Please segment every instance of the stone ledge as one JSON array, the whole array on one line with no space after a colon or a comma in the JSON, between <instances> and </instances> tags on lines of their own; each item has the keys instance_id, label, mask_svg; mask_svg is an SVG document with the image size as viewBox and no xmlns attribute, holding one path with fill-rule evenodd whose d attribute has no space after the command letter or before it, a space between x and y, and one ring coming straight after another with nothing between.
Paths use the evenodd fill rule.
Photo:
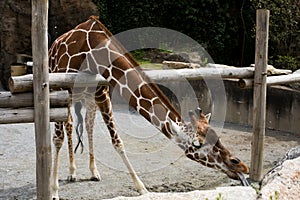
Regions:
<instances>
[{"instance_id":1,"label":"stone ledge","mask_svg":"<svg viewBox=\"0 0 300 200\"><path fill-rule=\"evenodd\" d=\"M214 200L218 199L231 200L238 200L242 199L249 200L260 200L279 199L298 200L300 192L300 172L299 168L300 164L300 157L295 158L288 158L292 160L284 160L281 164L274 168L271 172L267 174L263 181L265 182L261 190L259 195L257 195L256 190L251 187L236 186L232 187L219 187L213 190L200 190L182 193L149 193L144 195L133 197L124 197L122 196L111 199L114 200L158 200L162 199L167 200L189 200L193 199Z\"/></svg>"},{"instance_id":2,"label":"stone ledge","mask_svg":"<svg viewBox=\"0 0 300 200\"><path fill-rule=\"evenodd\" d=\"M198 190L189 192L181 193L148 193L144 195L133 197L124 197L122 196L111 199L114 200L162 200L160 199L169 200L190 200L195 199L200 200L214 200L218 199L231 200L239 200L243 199L252 200L256 200L257 196L256 192L252 187L236 186L234 187L219 187L214 190Z\"/></svg>"}]
</instances>

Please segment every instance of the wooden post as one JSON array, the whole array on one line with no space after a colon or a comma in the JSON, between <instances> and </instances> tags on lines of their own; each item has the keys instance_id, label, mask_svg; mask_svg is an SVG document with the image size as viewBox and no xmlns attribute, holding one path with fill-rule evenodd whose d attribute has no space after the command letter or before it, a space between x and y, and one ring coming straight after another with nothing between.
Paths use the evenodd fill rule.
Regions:
<instances>
[{"instance_id":1,"label":"wooden post","mask_svg":"<svg viewBox=\"0 0 300 200\"><path fill-rule=\"evenodd\" d=\"M35 129L36 151L36 174L37 196L37 200L50 200L51 196L50 179L52 158L51 155L51 141L50 128L49 105L49 88L48 65L48 40L47 36L48 24L48 0L32 0L32 43L33 65L33 75L34 81L33 85L34 97L34 113Z\"/></svg>"},{"instance_id":2,"label":"wooden post","mask_svg":"<svg viewBox=\"0 0 300 200\"><path fill-rule=\"evenodd\" d=\"M262 173L263 165L263 159L265 131L266 105L266 82L267 72L268 42L269 20L269 10L259 9L261 10L257 10L256 21L256 38L255 67L254 86L253 109L253 132L251 157L250 178L255 181L260 181Z\"/></svg>"}]
</instances>

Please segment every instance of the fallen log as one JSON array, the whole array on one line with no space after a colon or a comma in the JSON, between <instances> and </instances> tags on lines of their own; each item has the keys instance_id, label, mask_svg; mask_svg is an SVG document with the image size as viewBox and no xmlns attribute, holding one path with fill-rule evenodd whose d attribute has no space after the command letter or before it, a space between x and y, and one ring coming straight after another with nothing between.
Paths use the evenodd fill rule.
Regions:
<instances>
[{"instance_id":1,"label":"fallen log","mask_svg":"<svg viewBox=\"0 0 300 200\"><path fill-rule=\"evenodd\" d=\"M0 124L4 124L21 123L30 123L34 122L34 109L32 108L23 108L15 109L5 108L1 108L0 111ZM50 111L50 120L51 122L60 121L66 121L68 116L68 109L65 107L61 108L51 108Z\"/></svg>"},{"instance_id":2,"label":"fallen log","mask_svg":"<svg viewBox=\"0 0 300 200\"><path fill-rule=\"evenodd\" d=\"M145 71L145 74L151 78L155 82L176 81L181 79L190 80L200 80L204 78L213 78L217 79L222 78L249 78L253 77L254 73L254 68L249 67L239 68L235 68L232 67L228 68L199 68L195 69L161 70L153 70ZM106 80L100 75L90 75L82 73L49 73L49 82L50 88L55 89L60 88L67 89L75 87L94 87L98 84L108 84ZM32 83L33 75L25 75L21 76L11 77L9 81L9 88L11 93L15 93L32 91Z\"/></svg>"},{"instance_id":3,"label":"fallen log","mask_svg":"<svg viewBox=\"0 0 300 200\"><path fill-rule=\"evenodd\" d=\"M12 94L11 92L5 91L4 92L0 92L0 108L14 108L29 107L33 107L33 93L26 93ZM66 89L61 91L54 91L50 93L50 107L67 107L69 100L69 93Z\"/></svg>"},{"instance_id":4,"label":"fallen log","mask_svg":"<svg viewBox=\"0 0 300 200\"><path fill-rule=\"evenodd\" d=\"M162 62L163 66L164 67L166 68L177 69L190 68L194 69L195 68L200 68L201 66L200 64L194 63L177 62L172 61L164 61Z\"/></svg>"}]
</instances>

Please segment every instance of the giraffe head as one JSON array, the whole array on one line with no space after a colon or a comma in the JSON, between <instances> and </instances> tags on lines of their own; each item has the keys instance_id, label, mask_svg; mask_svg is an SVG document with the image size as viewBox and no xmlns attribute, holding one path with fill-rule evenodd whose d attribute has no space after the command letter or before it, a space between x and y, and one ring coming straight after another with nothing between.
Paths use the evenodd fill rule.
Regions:
<instances>
[{"instance_id":1,"label":"giraffe head","mask_svg":"<svg viewBox=\"0 0 300 200\"><path fill-rule=\"evenodd\" d=\"M172 133L175 135L174 139L178 146L184 150L187 157L208 167L220 170L228 176L229 178L237 180L241 180L243 185L247 185L248 183L242 174L250 172L245 163L233 155L231 153L221 142L217 134L209 125L210 114L204 115L200 108L195 111L199 114L197 115L192 111L189 112L190 122L186 124L179 125L173 122L170 122L171 124Z\"/></svg>"}]
</instances>

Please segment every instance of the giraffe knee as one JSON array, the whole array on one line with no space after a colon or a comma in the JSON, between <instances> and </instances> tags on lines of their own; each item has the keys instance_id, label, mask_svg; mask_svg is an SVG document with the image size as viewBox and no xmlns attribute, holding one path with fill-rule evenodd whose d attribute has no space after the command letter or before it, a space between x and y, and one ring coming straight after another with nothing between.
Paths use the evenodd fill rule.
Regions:
<instances>
[{"instance_id":1,"label":"giraffe knee","mask_svg":"<svg viewBox=\"0 0 300 200\"><path fill-rule=\"evenodd\" d=\"M123 141L119 138L115 138L117 139L113 138L112 141L113 146L116 148L120 148L124 147Z\"/></svg>"},{"instance_id":2,"label":"giraffe knee","mask_svg":"<svg viewBox=\"0 0 300 200\"><path fill-rule=\"evenodd\" d=\"M59 138L53 138L53 144L55 147L57 152L58 151L61 149L61 148L63 144L63 140Z\"/></svg>"},{"instance_id":3,"label":"giraffe knee","mask_svg":"<svg viewBox=\"0 0 300 200\"><path fill-rule=\"evenodd\" d=\"M124 151L124 145L122 141L123 140L117 139L112 139L112 143L116 151L120 153Z\"/></svg>"}]
</instances>

